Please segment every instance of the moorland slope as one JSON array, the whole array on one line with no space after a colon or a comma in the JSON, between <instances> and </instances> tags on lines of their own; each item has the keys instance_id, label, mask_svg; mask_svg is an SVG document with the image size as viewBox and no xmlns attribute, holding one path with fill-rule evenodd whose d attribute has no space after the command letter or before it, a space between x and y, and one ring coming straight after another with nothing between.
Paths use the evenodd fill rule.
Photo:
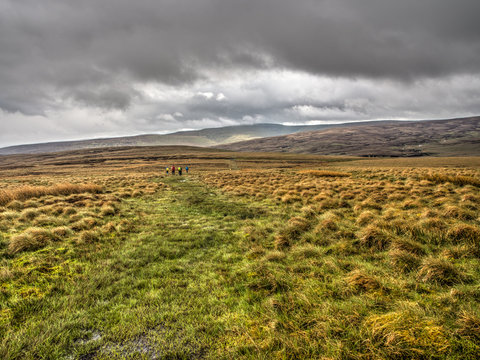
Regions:
<instances>
[{"instance_id":1,"label":"moorland slope","mask_svg":"<svg viewBox=\"0 0 480 360\"><path fill-rule=\"evenodd\" d=\"M305 153L327 155L346 155L368 157L400 157L423 156L475 156L480 155L480 117L471 117L454 119L426 121L415 121L361 125L353 127L341 127L245 141L218 146L218 148L236 151L257 151Z\"/></svg>"}]
</instances>

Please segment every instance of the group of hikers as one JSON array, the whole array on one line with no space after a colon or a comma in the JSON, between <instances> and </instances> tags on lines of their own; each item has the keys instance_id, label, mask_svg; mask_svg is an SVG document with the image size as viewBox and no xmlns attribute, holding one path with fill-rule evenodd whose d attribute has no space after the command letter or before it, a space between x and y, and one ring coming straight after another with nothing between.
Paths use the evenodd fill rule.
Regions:
<instances>
[{"instance_id":1,"label":"group of hikers","mask_svg":"<svg viewBox=\"0 0 480 360\"><path fill-rule=\"evenodd\" d=\"M166 167L166 173L168 176L170 172L170 170L172 175L175 175L176 170L177 171L179 176L183 175L182 174L182 168L183 167L179 166L177 168L173 165L170 167L172 168ZM186 173L188 174L189 168L187 165L185 168Z\"/></svg>"}]
</instances>

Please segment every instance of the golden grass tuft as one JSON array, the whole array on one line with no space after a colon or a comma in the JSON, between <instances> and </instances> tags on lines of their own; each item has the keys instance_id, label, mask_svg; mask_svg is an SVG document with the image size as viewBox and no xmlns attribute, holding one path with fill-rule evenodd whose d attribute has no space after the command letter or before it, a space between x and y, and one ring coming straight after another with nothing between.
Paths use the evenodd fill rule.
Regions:
<instances>
[{"instance_id":1,"label":"golden grass tuft","mask_svg":"<svg viewBox=\"0 0 480 360\"><path fill-rule=\"evenodd\" d=\"M480 247L480 227L473 225L466 224L460 223L453 226L448 230L447 234L447 238L457 245L462 243L475 245Z\"/></svg>"},{"instance_id":2,"label":"golden grass tuft","mask_svg":"<svg viewBox=\"0 0 480 360\"><path fill-rule=\"evenodd\" d=\"M361 226L364 226L369 224L374 221L377 216L376 214L371 211L367 210L365 211L363 211L357 218L356 223Z\"/></svg>"},{"instance_id":3,"label":"golden grass tuft","mask_svg":"<svg viewBox=\"0 0 480 360\"><path fill-rule=\"evenodd\" d=\"M100 236L98 232L93 230L84 230L86 231L82 231L79 235L79 242L82 243L92 243L97 242L100 238Z\"/></svg>"},{"instance_id":4,"label":"golden grass tuft","mask_svg":"<svg viewBox=\"0 0 480 360\"><path fill-rule=\"evenodd\" d=\"M23 221L30 221L34 219L39 215L39 211L35 209L26 209L21 213L20 218L20 220Z\"/></svg>"},{"instance_id":5,"label":"golden grass tuft","mask_svg":"<svg viewBox=\"0 0 480 360\"><path fill-rule=\"evenodd\" d=\"M360 270L354 270L347 275L345 279L347 283L354 291L359 292L366 292L380 289L381 285L378 280L371 276L365 273Z\"/></svg>"},{"instance_id":6,"label":"golden grass tuft","mask_svg":"<svg viewBox=\"0 0 480 360\"><path fill-rule=\"evenodd\" d=\"M103 190L101 186L93 184L67 184L59 184L51 186L25 186L9 190L0 190L0 206L10 203L15 200L22 201L33 198L49 195L64 195L82 193L86 192L93 193L99 193Z\"/></svg>"},{"instance_id":7,"label":"golden grass tuft","mask_svg":"<svg viewBox=\"0 0 480 360\"><path fill-rule=\"evenodd\" d=\"M80 230L88 230L93 228L98 222L95 218L91 217L84 217L86 218L82 218L71 225L72 229L77 231Z\"/></svg>"},{"instance_id":8,"label":"golden grass tuft","mask_svg":"<svg viewBox=\"0 0 480 360\"><path fill-rule=\"evenodd\" d=\"M14 275L7 267L2 267L0 270L0 283L2 283L9 280L13 279Z\"/></svg>"},{"instance_id":9,"label":"golden grass tuft","mask_svg":"<svg viewBox=\"0 0 480 360\"><path fill-rule=\"evenodd\" d=\"M406 273L416 270L420 264L420 258L412 253L402 250L394 249L389 252L389 254L392 264L394 268Z\"/></svg>"},{"instance_id":10,"label":"golden grass tuft","mask_svg":"<svg viewBox=\"0 0 480 360\"><path fill-rule=\"evenodd\" d=\"M107 234L111 234L117 232L117 228L115 223L110 221L102 227L102 233Z\"/></svg>"},{"instance_id":11,"label":"golden grass tuft","mask_svg":"<svg viewBox=\"0 0 480 360\"><path fill-rule=\"evenodd\" d=\"M442 214L442 216L448 218L452 218L464 220L470 220L474 218L474 214L459 207L454 205L450 205L446 206Z\"/></svg>"},{"instance_id":12,"label":"golden grass tuft","mask_svg":"<svg viewBox=\"0 0 480 360\"><path fill-rule=\"evenodd\" d=\"M360 231L359 236L360 244L365 247L376 250L385 250L391 242L390 238L387 233L375 225L371 224Z\"/></svg>"},{"instance_id":13,"label":"golden grass tuft","mask_svg":"<svg viewBox=\"0 0 480 360\"><path fill-rule=\"evenodd\" d=\"M421 256L425 254L425 250L421 244L413 240L401 238L397 238L392 241L390 249L393 250L403 251L419 256Z\"/></svg>"},{"instance_id":14,"label":"golden grass tuft","mask_svg":"<svg viewBox=\"0 0 480 360\"><path fill-rule=\"evenodd\" d=\"M440 325L436 324L433 320L425 319L423 315L407 309L388 313L380 315L371 315L364 321L364 326L367 330L367 336L369 339L367 345L371 350L375 358L406 359L417 359L430 358L432 354L443 354L449 349L449 342L445 329ZM380 348L383 355L378 354Z\"/></svg>"},{"instance_id":15,"label":"golden grass tuft","mask_svg":"<svg viewBox=\"0 0 480 360\"><path fill-rule=\"evenodd\" d=\"M459 186L470 185L477 187L480 187L480 179L475 178L470 176L458 175L436 174L430 174L424 175L420 178L428 180L434 183L451 183Z\"/></svg>"},{"instance_id":16,"label":"golden grass tuft","mask_svg":"<svg viewBox=\"0 0 480 360\"><path fill-rule=\"evenodd\" d=\"M352 174L341 172L336 171L318 170L302 170L297 173L313 176L316 177L350 177L351 175Z\"/></svg>"},{"instance_id":17,"label":"golden grass tuft","mask_svg":"<svg viewBox=\"0 0 480 360\"><path fill-rule=\"evenodd\" d=\"M463 311L457 320L457 323L459 327L457 331L460 336L466 337L480 344L480 318L474 314Z\"/></svg>"},{"instance_id":18,"label":"golden grass tuft","mask_svg":"<svg viewBox=\"0 0 480 360\"><path fill-rule=\"evenodd\" d=\"M430 257L423 261L417 277L419 281L426 283L449 286L461 283L463 279L462 275L455 265L450 262L446 259L442 258L436 258Z\"/></svg>"},{"instance_id":19,"label":"golden grass tuft","mask_svg":"<svg viewBox=\"0 0 480 360\"><path fill-rule=\"evenodd\" d=\"M12 236L9 243L8 248L9 253L13 254L24 251L29 251L38 249L43 247L47 245L47 243L56 239L55 235L51 231L41 228L29 228L24 232L20 234Z\"/></svg>"},{"instance_id":20,"label":"golden grass tuft","mask_svg":"<svg viewBox=\"0 0 480 360\"><path fill-rule=\"evenodd\" d=\"M306 219L301 217L291 217L286 226L282 229L279 232L275 239L275 245L276 249L282 249L291 246L293 242L299 238L304 232L308 230L311 226L310 222Z\"/></svg>"},{"instance_id":21,"label":"golden grass tuft","mask_svg":"<svg viewBox=\"0 0 480 360\"><path fill-rule=\"evenodd\" d=\"M100 214L102 216L111 216L115 215L116 211L116 210L113 206L109 205L104 205L101 207Z\"/></svg>"},{"instance_id":22,"label":"golden grass tuft","mask_svg":"<svg viewBox=\"0 0 480 360\"><path fill-rule=\"evenodd\" d=\"M52 229L52 233L57 237L60 238L64 238L72 234L72 230L69 227L65 226L60 226Z\"/></svg>"},{"instance_id":23,"label":"golden grass tuft","mask_svg":"<svg viewBox=\"0 0 480 360\"><path fill-rule=\"evenodd\" d=\"M266 261L275 262L280 262L282 261L286 258L286 254L284 252L276 250L266 253L263 259Z\"/></svg>"}]
</instances>

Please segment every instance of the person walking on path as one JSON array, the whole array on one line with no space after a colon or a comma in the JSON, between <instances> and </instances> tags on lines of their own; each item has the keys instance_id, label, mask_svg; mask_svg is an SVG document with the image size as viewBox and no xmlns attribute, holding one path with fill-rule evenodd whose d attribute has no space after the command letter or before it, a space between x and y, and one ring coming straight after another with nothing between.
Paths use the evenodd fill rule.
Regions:
<instances>
[{"instance_id":1,"label":"person walking on path","mask_svg":"<svg viewBox=\"0 0 480 360\"><path fill-rule=\"evenodd\" d=\"M173 164L172 169L172 175L175 175L175 167Z\"/></svg>"},{"instance_id":2,"label":"person walking on path","mask_svg":"<svg viewBox=\"0 0 480 360\"><path fill-rule=\"evenodd\" d=\"M168 177L169 171L169 167L166 167L166 174Z\"/></svg>"},{"instance_id":3,"label":"person walking on path","mask_svg":"<svg viewBox=\"0 0 480 360\"><path fill-rule=\"evenodd\" d=\"M188 174L189 168L187 165L185 168L186 172L186 174Z\"/></svg>"},{"instance_id":4,"label":"person walking on path","mask_svg":"<svg viewBox=\"0 0 480 360\"><path fill-rule=\"evenodd\" d=\"M182 174L182 168L180 167L178 167L178 172L180 177Z\"/></svg>"}]
</instances>

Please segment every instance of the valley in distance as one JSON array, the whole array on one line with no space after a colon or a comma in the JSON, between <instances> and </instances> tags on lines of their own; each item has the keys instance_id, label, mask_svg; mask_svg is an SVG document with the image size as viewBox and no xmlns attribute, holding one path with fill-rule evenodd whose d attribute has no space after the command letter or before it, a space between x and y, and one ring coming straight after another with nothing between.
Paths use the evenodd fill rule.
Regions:
<instances>
[{"instance_id":1,"label":"valley in distance","mask_svg":"<svg viewBox=\"0 0 480 360\"><path fill-rule=\"evenodd\" d=\"M476 359L480 354L480 118L345 125L320 129L302 128L292 134L266 124L261 131L253 127L216 129L173 135L185 143L154 146L142 137L120 140L28 145L0 149L0 299L0 358L5 359L323 359ZM173 165L183 168L182 176L165 172ZM186 146L189 135L197 140L189 143L208 147Z\"/></svg>"}]
</instances>

